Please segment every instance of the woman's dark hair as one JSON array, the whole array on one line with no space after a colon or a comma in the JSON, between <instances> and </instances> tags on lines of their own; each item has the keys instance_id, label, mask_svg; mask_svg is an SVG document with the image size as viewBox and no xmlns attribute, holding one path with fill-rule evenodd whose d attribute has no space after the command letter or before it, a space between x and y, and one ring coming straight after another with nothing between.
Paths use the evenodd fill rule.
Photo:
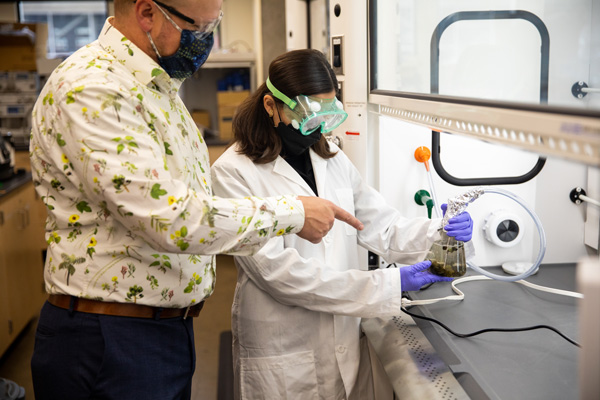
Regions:
<instances>
[{"instance_id":1,"label":"woman's dark hair","mask_svg":"<svg viewBox=\"0 0 600 400\"><path fill-rule=\"evenodd\" d=\"M326 58L320 51L311 49L289 51L274 59L269 66L269 78L272 85L291 99L299 95L315 95L338 90L336 76ZM260 164L271 162L277 158L282 148L281 140L273 125L273 121L265 109L263 103L264 96L272 93L264 83L240 105L232 121L232 128L234 136L233 143L237 143L239 153L246 155L254 162ZM336 153L330 151L327 141L323 135L319 141L312 146L313 150L323 158L332 158ZM278 99L273 97L278 105L284 103Z\"/></svg>"}]
</instances>

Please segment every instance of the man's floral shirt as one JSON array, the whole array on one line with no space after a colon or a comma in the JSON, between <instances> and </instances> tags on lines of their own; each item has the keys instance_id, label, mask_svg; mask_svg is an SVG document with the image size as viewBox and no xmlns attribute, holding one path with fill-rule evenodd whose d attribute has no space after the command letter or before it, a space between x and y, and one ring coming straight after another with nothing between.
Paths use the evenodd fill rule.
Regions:
<instances>
[{"instance_id":1,"label":"man's floral shirt","mask_svg":"<svg viewBox=\"0 0 600 400\"><path fill-rule=\"evenodd\" d=\"M43 89L34 109L30 151L34 184L48 211L46 226L48 249L44 273L47 291L107 301L128 302L173 308L193 305L211 295L215 284L215 254L223 253L245 255L253 253L272 236L299 232L303 225L304 211L301 203L294 195L269 198L221 199L212 196L208 152L205 142L178 94L181 82L170 78L162 68L111 25L109 18L104 26L98 40L79 50L56 68Z\"/></svg>"}]
</instances>

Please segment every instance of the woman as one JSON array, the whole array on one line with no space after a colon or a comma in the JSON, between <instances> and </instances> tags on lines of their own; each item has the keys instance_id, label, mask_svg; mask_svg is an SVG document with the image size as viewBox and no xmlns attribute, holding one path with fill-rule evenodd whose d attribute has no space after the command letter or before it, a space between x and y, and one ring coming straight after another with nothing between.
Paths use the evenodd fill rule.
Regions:
<instances>
[{"instance_id":1,"label":"woman","mask_svg":"<svg viewBox=\"0 0 600 400\"><path fill-rule=\"evenodd\" d=\"M362 246L389 261L410 264L421 261L438 234L440 220L406 219L386 203L379 193L365 184L357 170L341 150L326 141L322 134L338 126L347 116L335 97L336 77L325 57L317 50L297 50L280 55L270 64L268 80L240 106L233 122L234 143L212 166L214 192L220 196L234 197L254 195L259 197L284 192L315 195L328 199L357 216L366 227L360 232L337 222L321 243L315 244L290 236L283 236L272 240L253 257L236 257L238 281L232 309L232 319L235 389L236 399L367 399L371 397L370 389L359 383L359 363L360 317L389 317L400 314L401 290L417 290L425 283L449 280L423 271L429 267L429 261L406 267L365 271L359 270L358 246ZM470 240L473 222L466 212L450 220L449 234L463 240Z\"/></svg>"}]
</instances>

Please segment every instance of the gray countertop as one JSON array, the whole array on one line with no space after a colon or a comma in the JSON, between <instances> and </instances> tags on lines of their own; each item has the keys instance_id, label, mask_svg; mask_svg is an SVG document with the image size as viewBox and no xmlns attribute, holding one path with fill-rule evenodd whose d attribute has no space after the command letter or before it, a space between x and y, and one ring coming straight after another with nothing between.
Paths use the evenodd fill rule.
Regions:
<instances>
[{"instance_id":1,"label":"gray countertop","mask_svg":"<svg viewBox=\"0 0 600 400\"><path fill-rule=\"evenodd\" d=\"M577 367L580 349L552 331L545 329L522 332L491 332L468 338L460 338L452 335L434 323L415 318L416 327L424 337L417 347L433 346L427 364L441 362L438 371L441 377L454 375L444 380L446 387L458 382L465 393L454 387L452 396L438 398L459 399L463 398L482 399L578 399ZM466 295L462 302L448 302L409 308L411 312L440 320L456 332L467 333L487 328L511 328L544 325L552 326L574 340L578 341L577 299L538 291L519 284L497 281L476 281L464 283L458 286ZM413 351L403 354L399 351L398 338L386 343L382 336L396 330L403 330L405 325L414 325L412 318L404 314L388 321L379 320L363 320L363 328L378 353L389 360L391 354L412 359L416 364L420 362ZM575 264L549 264L541 266L539 272L526 280L532 283L571 291L575 291ZM443 297L454 294L448 284L435 284L428 289L411 293L411 299L417 300ZM397 392L411 380L410 375L401 378L392 374L389 379ZM489 268L491 272L502 274L500 268ZM417 366L417 371L425 371L425 366ZM429 380L431 385L440 384L434 380ZM392 370L389 366L386 370L389 376ZM446 369L452 373L446 375Z\"/></svg>"}]
</instances>

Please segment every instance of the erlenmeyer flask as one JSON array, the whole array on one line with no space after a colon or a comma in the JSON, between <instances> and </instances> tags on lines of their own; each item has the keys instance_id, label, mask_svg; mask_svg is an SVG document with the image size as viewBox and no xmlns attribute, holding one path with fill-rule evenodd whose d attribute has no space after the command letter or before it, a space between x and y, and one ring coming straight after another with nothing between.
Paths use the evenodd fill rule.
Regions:
<instances>
[{"instance_id":1,"label":"erlenmeyer flask","mask_svg":"<svg viewBox=\"0 0 600 400\"><path fill-rule=\"evenodd\" d=\"M463 276L466 272L467 267L466 262L464 246L464 242L458 241L453 237L448 236L444 230L440 229L441 238L433 243L426 257L432 264L428 271L434 274L447 277L458 277Z\"/></svg>"}]
</instances>

